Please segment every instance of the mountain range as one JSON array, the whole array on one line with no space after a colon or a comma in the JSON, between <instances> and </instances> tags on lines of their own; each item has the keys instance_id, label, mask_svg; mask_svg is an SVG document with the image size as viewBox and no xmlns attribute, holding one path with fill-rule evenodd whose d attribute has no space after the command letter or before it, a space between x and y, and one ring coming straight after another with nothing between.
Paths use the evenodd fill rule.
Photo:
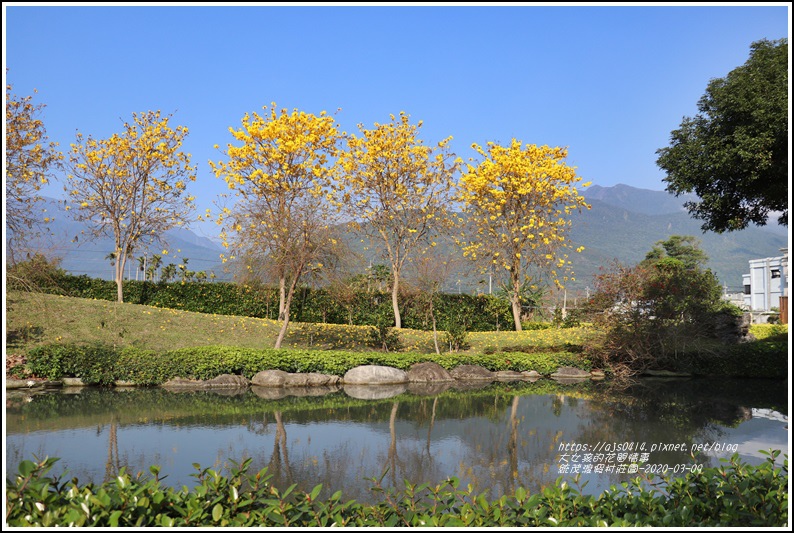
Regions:
<instances>
[{"instance_id":1,"label":"mountain range","mask_svg":"<svg viewBox=\"0 0 794 533\"><path fill-rule=\"evenodd\" d=\"M51 198L44 198L42 208L46 210L47 216L54 219L48 226L49 234L41 237L30 243L30 249L42 251L47 256L59 258L63 269L72 274L112 280L114 276L114 269L106 256L114 250L113 240L107 237L89 241L87 227L82 223L74 221L64 208L63 203ZM164 239L167 244L168 254L163 254L163 246L155 245L144 247L135 253L136 257L147 254L149 258L155 254L162 255L162 266L172 263L178 265L188 258L187 269L196 271L214 272L218 280L230 280L232 276L224 271L220 255L224 249L219 243L188 229L178 228L165 232ZM143 273L136 273L137 260L127 261L127 269L129 279L143 279Z\"/></svg>"},{"instance_id":2,"label":"mountain range","mask_svg":"<svg viewBox=\"0 0 794 533\"><path fill-rule=\"evenodd\" d=\"M709 259L708 265L729 292L740 292L742 288L742 275L749 272L748 260L780 256L780 249L788 246L788 229L775 224L722 234L701 231L701 222L690 217L683 205L688 197L676 197L666 192L635 188L627 185L604 187L593 185L581 192L592 208L572 215L571 240L575 246L584 245L584 251L572 256L576 281L568 283L566 287L574 292L593 287L593 275L616 260L624 264L634 264L641 260L656 242L674 235L691 235L697 237ZM61 267L71 273L112 280L113 270L106 256L114 248L110 239L87 242L82 232L85 228L70 218L58 201L46 198L47 213L56 219L50 225L51 237L36 243L50 255L61 257ZM217 242L187 229L175 229L166 233L169 253L163 256L163 264L179 264L187 257L189 270L213 272L218 280L232 279L219 258L224 248ZM451 275L444 289L448 292L465 292L488 291L488 281L480 274L462 271ZM359 238L346 239L360 256L359 267L363 270L378 252L363 253ZM128 266L129 277L135 280L137 261ZM162 247L150 249L150 253L162 254Z\"/></svg>"},{"instance_id":3,"label":"mountain range","mask_svg":"<svg viewBox=\"0 0 794 533\"><path fill-rule=\"evenodd\" d=\"M590 186L583 194L591 206L590 210L572 216L571 240L587 248L577 256L574 265L578 279L587 285L600 266L607 266L614 258L625 264L634 264L642 259L655 243L675 235L691 235L700 240L701 247L709 258L708 266L730 292L740 292L742 288L742 275L749 272L749 259L781 256L780 249L788 246L788 228L775 224L719 234L701 231L702 221L692 218L682 204L693 197L676 197L666 192L640 189L624 185L618 185L611 187Z\"/></svg>"}]
</instances>

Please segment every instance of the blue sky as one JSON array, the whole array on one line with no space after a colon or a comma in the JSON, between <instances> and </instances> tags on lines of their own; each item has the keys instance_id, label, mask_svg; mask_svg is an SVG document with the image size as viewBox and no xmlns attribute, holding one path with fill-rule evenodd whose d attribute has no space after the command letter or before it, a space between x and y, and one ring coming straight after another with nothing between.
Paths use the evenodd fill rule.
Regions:
<instances>
[{"instance_id":1,"label":"blue sky","mask_svg":"<svg viewBox=\"0 0 794 533\"><path fill-rule=\"evenodd\" d=\"M569 147L568 161L585 180L604 187L620 183L662 191L664 174L656 165L656 150L665 146L684 116L693 116L709 81L746 62L752 41L790 36L790 3L703 5L576 5L546 6L529 4L389 5L135 5L92 6L28 5L4 2L4 75L16 95L36 94L33 101L47 105L42 116L50 138L66 149L77 131L97 137L112 136L135 111L160 110L191 131L185 146L199 170L191 190L201 213L227 188L211 171L207 161L223 158L213 145L230 143L229 127L238 127L245 112L260 112L271 103L312 113L340 111L335 115L344 130L357 133L357 123L369 127L403 111L424 124L420 134L427 144L452 135L452 150L465 160L474 155L471 143L508 143L513 137L529 143ZM63 197L61 183L45 191L46 196ZM199 234L214 235L215 225L195 226Z\"/></svg>"}]
</instances>

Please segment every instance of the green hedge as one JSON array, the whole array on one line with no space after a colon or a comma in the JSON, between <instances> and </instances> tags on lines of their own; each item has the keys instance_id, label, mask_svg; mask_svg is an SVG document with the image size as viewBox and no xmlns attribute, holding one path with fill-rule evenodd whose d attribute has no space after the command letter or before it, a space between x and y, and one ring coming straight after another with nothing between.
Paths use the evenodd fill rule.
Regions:
<instances>
[{"instance_id":1,"label":"green hedge","mask_svg":"<svg viewBox=\"0 0 794 533\"><path fill-rule=\"evenodd\" d=\"M524 371L535 370L544 375L552 374L559 366L573 366L587 370L591 369L591 362L582 355L564 352L546 353L444 354L429 354L331 351L284 349L255 349L220 346L190 347L161 353L130 347L120 348L99 344L48 344L31 349L27 355L27 370L37 376L55 379L66 377L79 377L87 384L110 384L118 379L144 385L160 384L172 378L211 379L221 374L243 375L250 379L259 371L274 369L290 372L316 372L342 376L350 369L362 365L382 365L408 370L412 364L424 361L433 361L448 369L464 364L481 365L493 371L504 370Z\"/></svg>"},{"instance_id":2,"label":"green hedge","mask_svg":"<svg viewBox=\"0 0 794 533\"><path fill-rule=\"evenodd\" d=\"M278 317L278 288L261 285L242 285L226 282L201 283L197 282L182 282L162 283L130 280L123 282L125 302L197 312L274 319ZM391 295L386 293L360 291L341 299L325 289L302 287L295 294L291 309L292 321L358 325L376 325L379 314L391 314ZM447 329L464 320L467 331L512 330L512 318L507 301L491 295L437 294L433 303L438 329ZM75 297L113 301L117 298L116 282L60 272L51 276L50 282L41 288L46 292ZM432 328L430 314L417 299L408 297L401 302L402 324L406 328L428 330Z\"/></svg>"},{"instance_id":3,"label":"green hedge","mask_svg":"<svg viewBox=\"0 0 794 533\"><path fill-rule=\"evenodd\" d=\"M585 354L572 352L567 346L551 347L539 352L524 346L505 347L504 351L471 354L467 353L422 354L416 353L353 352L337 350L259 349L222 346L202 346L159 352L130 347L121 348L100 344L63 344L55 343L32 348L27 355L26 370L34 375L54 380L64 377L80 377L85 384L105 385L121 379L143 385L156 385L175 377L207 380L225 374L243 375L250 379L259 371L274 369L290 372L316 372L341 376L350 369L362 365L382 365L407 370L417 362L432 361L449 370L463 364L479 365L491 370L535 371L547 376L562 366L571 366L589 371L593 364ZM782 378L788 375L788 344L781 342L759 341L722 347L719 353L705 352L688 352L675 359L673 370L699 375L757 378Z\"/></svg>"},{"instance_id":4,"label":"green hedge","mask_svg":"<svg viewBox=\"0 0 794 533\"><path fill-rule=\"evenodd\" d=\"M788 365L789 360L788 349L788 343L784 341L756 341L738 344L720 346L718 352L708 351L691 351L685 352L676 358L674 364L674 370L704 376L725 376L755 378L784 378L789 376Z\"/></svg>"},{"instance_id":5,"label":"green hedge","mask_svg":"<svg viewBox=\"0 0 794 533\"><path fill-rule=\"evenodd\" d=\"M493 501L460 487L455 477L438 486L405 484L403 491L385 490L372 478L374 492L381 494L381 500L373 505L344 500L342 490L321 499L322 484L307 493L290 487L282 492L270 484L267 469L248 475L249 459L231 468L228 477L195 464L197 485L177 490L161 486L158 466L149 467L152 478L130 476L123 470L111 483L78 485L77 480L62 482L59 478L46 476L57 459L21 462L16 476L6 482L6 523L13 527L95 526L102 527L187 526L363 527L432 526L477 527L535 527L540 526L585 527L637 527L646 526L679 527L719 526L742 527L786 527L788 520L788 456L781 467L774 465L780 451L770 451L768 460L756 468L741 462L737 454L725 465L676 478L662 478L663 488L645 487L639 478L610 488L597 496L584 495L559 478L554 486L532 495L522 488Z\"/></svg>"}]
</instances>

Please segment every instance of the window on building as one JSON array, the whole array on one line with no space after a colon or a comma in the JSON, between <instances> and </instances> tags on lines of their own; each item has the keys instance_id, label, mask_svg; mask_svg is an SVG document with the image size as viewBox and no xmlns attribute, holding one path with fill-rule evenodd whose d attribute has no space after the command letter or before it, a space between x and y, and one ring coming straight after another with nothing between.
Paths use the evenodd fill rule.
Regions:
<instances>
[{"instance_id":1,"label":"window on building","mask_svg":"<svg viewBox=\"0 0 794 533\"><path fill-rule=\"evenodd\" d=\"M780 278L780 270L778 269L772 269L771 272L771 278Z\"/></svg>"},{"instance_id":2,"label":"window on building","mask_svg":"<svg viewBox=\"0 0 794 533\"><path fill-rule=\"evenodd\" d=\"M751 285L744 285L744 294L748 295L751 294Z\"/></svg>"}]
</instances>

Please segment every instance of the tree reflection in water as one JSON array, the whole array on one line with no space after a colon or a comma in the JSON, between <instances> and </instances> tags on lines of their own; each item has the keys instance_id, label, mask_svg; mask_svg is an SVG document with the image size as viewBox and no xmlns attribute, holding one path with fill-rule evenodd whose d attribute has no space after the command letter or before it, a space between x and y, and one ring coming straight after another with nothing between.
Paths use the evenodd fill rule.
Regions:
<instances>
[{"instance_id":1,"label":"tree reflection in water","mask_svg":"<svg viewBox=\"0 0 794 533\"><path fill-rule=\"evenodd\" d=\"M118 417L112 414L110 422L108 445L108 457L107 457L104 481L107 482L115 478L118 474L121 468L118 450Z\"/></svg>"},{"instance_id":2,"label":"tree reflection in water","mask_svg":"<svg viewBox=\"0 0 794 533\"><path fill-rule=\"evenodd\" d=\"M281 411L275 411L274 415L276 423L276 429L274 441L274 448L268 466L269 473L274 476L274 482L280 485L286 484L292 484L293 480L288 454L287 435L283 420Z\"/></svg>"},{"instance_id":3,"label":"tree reflection in water","mask_svg":"<svg viewBox=\"0 0 794 533\"><path fill-rule=\"evenodd\" d=\"M156 389L124 391L86 389L77 394L42 394L29 401L9 396L6 409L6 464L45 455L62 458L58 466L85 481L111 480L124 465L131 472L148 472L149 465L158 464L165 484L176 487L194 485L192 462L207 467L253 457L252 472L267 467L273 484L283 489L294 483L305 491L322 482L328 495L341 488L347 497L369 502L376 498L367 479L383 477L385 485L402 489L404 478L413 483L439 484L451 476L494 498L522 486L534 492L553 483L559 475L560 446L569 443L593 444L600 442L690 443L726 440L766 450L767 443L787 453L787 383L770 381L695 380L670 382L644 381L623 390L611 390L604 382L564 387L542 380L536 383L500 384L467 393L453 389L429 396L407 393L383 400L358 400L337 392L321 398L262 398L249 391L238 394L176 393ZM588 493L596 493L606 486L635 476L603 474L589 477ZM694 461L687 453L668 451L654 453L649 460L670 465ZM752 417L752 408L781 413L782 420ZM720 465L715 457L700 457L697 461Z\"/></svg>"}]
</instances>

